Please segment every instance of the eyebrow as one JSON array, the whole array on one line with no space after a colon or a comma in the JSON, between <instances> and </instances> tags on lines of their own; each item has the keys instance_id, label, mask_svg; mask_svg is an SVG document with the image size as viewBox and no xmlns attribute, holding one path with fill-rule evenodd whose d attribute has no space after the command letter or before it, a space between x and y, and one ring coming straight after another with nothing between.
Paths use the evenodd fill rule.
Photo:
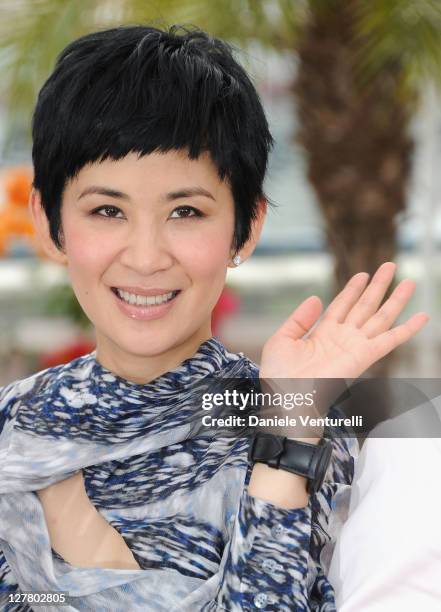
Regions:
<instances>
[{"instance_id":1,"label":"eyebrow","mask_svg":"<svg viewBox=\"0 0 441 612\"><path fill-rule=\"evenodd\" d=\"M213 195L202 187L195 186L193 187L182 188L168 193L161 197L161 202L168 202L183 198L197 196L203 196L216 201ZM128 201L132 201L129 195L121 191L105 187L95 186L90 186L81 193L78 199L91 194L96 194L119 199L123 199Z\"/></svg>"}]
</instances>

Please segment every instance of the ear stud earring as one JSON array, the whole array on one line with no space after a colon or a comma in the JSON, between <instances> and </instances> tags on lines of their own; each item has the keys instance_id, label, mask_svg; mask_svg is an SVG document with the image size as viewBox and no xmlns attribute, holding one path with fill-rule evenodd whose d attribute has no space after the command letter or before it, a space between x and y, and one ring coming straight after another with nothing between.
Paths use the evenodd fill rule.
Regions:
<instances>
[{"instance_id":1,"label":"ear stud earring","mask_svg":"<svg viewBox=\"0 0 441 612\"><path fill-rule=\"evenodd\" d=\"M235 266L239 266L241 262L241 257L240 255L236 255L233 259L233 262Z\"/></svg>"}]
</instances>

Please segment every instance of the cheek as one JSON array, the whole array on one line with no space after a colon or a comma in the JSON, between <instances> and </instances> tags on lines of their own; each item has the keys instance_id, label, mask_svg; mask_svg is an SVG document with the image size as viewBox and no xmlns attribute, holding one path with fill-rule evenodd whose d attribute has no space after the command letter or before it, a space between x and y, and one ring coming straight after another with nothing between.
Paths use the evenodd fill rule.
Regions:
<instances>
[{"instance_id":1,"label":"cheek","mask_svg":"<svg viewBox=\"0 0 441 612\"><path fill-rule=\"evenodd\" d=\"M101 239L98 248L96 237L91 236L77 228L71 227L65 234L66 238L65 245L65 249L68 261L68 269L74 288L85 287L93 277L99 276L106 268L111 258L111 254L106 241Z\"/></svg>"},{"instance_id":2,"label":"cheek","mask_svg":"<svg viewBox=\"0 0 441 612\"><path fill-rule=\"evenodd\" d=\"M110 256L106 247L107 242L101 239L99 242L99 248L97 248L97 240L96 236L91 236L77 228L71 227L68 232L66 230L66 254L68 258L68 267L73 270L77 269L85 271L88 270L92 271L97 270L105 266L106 262Z\"/></svg>"},{"instance_id":3,"label":"cheek","mask_svg":"<svg viewBox=\"0 0 441 612\"><path fill-rule=\"evenodd\" d=\"M200 236L185 245L181 251L181 262L192 276L196 278L205 279L213 281L217 278L224 279L226 274L226 270L230 255L231 240L227 232L218 232L204 236Z\"/></svg>"}]
</instances>

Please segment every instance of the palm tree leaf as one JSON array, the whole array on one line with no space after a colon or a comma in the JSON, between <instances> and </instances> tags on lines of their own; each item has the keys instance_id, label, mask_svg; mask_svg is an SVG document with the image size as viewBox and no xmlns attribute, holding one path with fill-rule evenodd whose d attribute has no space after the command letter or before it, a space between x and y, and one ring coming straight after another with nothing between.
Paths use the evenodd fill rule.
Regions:
<instances>
[{"instance_id":1,"label":"palm tree leaf","mask_svg":"<svg viewBox=\"0 0 441 612\"><path fill-rule=\"evenodd\" d=\"M438 0L370 0L370 2L356 2L354 13L361 48L358 54L358 66L362 74L367 78L373 78L388 66L399 66L406 81L412 90L422 81L433 79L441 86L441 5Z\"/></svg>"}]
</instances>

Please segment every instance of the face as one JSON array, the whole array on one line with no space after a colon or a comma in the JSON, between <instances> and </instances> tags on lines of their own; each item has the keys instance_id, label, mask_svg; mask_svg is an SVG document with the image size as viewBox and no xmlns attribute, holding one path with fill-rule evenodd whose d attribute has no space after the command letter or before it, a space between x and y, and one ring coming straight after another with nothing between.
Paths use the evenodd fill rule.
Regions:
<instances>
[{"instance_id":1,"label":"face","mask_svg":"<svg viewBox=\"0 0 441 612\"><path fill-rule=\"evenodd\" d=\"M231 265L234 224L234 203L229 185L219 179L216 168L208 154L203 154L196 160L190 160L184 152L155 153L142 157L132 154L119 161L106 161L85 166L65 187L61 212L64 253L62 257L67 267L76 298L96 329L97 359L106 367L133 382L145 382L174 367L193 354L200 344L211 336L211 314L224 286L227 269ZM37 225L48 241L47 219L44 233L41 209L36 202L31 202L31 210ZM241 254L242 258L251 252L260 232L260 226Z\"/></svg>"},{"instance_id":2,"label":"face","mask_svg":"<svg viewBox=\"0 0 441 612\"><path fill-rule=\"evenodd\" d=\"M197 160L190 160L183 152L169 152L165 154L156 153L140 158L134 153L119 161L106 161L84 167L75 179L68 183L64 193L61 214L66 261L72 285L79 302L96 329L97 356L103 365L136 362L136 358L172 354L175 348L181 353L184 345L195 347L211 336L211 314L224 285L227 267L231 259L231 248L234 226L234 204L229 186L218 178L216 168L206 153ZM116 289L127 291L122 296L132 302L141 293L154 293L146 299L136 299L136 304L127 304ZM170 292L179 292L171 300L152 306L152 300L161 301L169 297Z\"/></svg>"}]
</instances>

